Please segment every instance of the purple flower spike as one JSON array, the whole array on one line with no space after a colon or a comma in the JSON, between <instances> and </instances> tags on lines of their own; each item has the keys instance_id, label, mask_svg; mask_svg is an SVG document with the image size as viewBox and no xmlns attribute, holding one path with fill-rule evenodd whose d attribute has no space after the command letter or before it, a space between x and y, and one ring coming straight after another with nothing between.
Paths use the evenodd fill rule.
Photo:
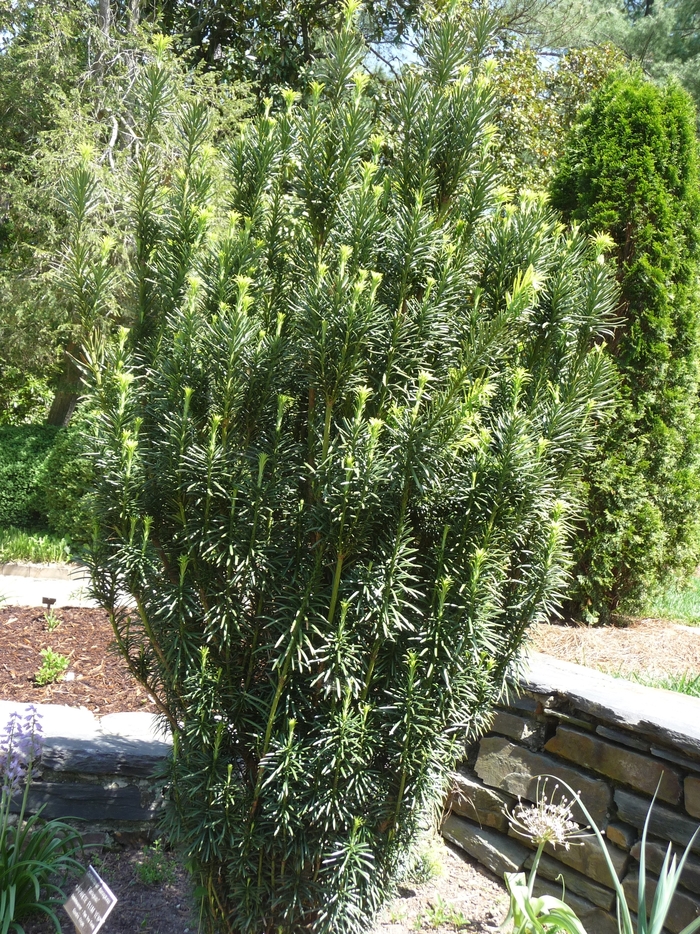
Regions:
<instances>
[{"instance_id":1,"label":"purple flower spike","mask_svg":"<svg viewBox=\"0 0 700 934\"><path fill-rule=\"evenodd\" d=\"M17 791L33 763L41 755L42 741L42 732L39 712L31 705L27 708L24 718L15 710L9 715L6 726L0 735L0 773L2 791L11 794Z\"/></svg>"}]
</instances>

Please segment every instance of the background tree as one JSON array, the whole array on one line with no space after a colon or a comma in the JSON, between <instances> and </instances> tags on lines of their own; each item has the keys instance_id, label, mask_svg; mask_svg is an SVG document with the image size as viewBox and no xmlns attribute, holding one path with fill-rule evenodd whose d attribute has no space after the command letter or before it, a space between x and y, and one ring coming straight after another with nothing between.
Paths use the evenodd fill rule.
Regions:
<instances>
[{"instance_id":1,"label":"background tree","mask_svg":"<svg viewBox=\"0 0 700 934\"><path fill-rule=\"evenodd\" d=\"M649 77L662 82L671 78L677 79L692 96L697 107L700 103L700 13L696 0L617 0L611 3L606 0L494 0L494 6L499 9L508 28L517 35L525 38L533 48L560 52L567 49L580 49L608 43L619 49L629 62L638 64Z\"/></svg>"},{"instance_id":2,"label":"background tree","mask_svg":"<svg viewBox=\"0 0 700 934\"><path fill-rule=\"evenodd\" d=\"M167 33L177 36L180 50L192 50L195 60L221 71L229 78L251 82L265 95L276 86L299 87L303 72L317 55L319 35L335 23L344 6L343 0L304 0L300 3L287 0L253 0L243 3L227 0L216 2L209 0L194 4L185 0L166 0L161 5L161 26ZM420 0L371 0L363 5L362 22L365 36L377 43L374 50L381 55L381 46L404 38L417 14Z\"/></svg>"},{"instance_id":3,"label":"background tree","mask_svg":"<svg viewBox=\"0 0 700 934\"><path fill-rule=\"evenodd\" d=\"M140 116L134 88L141 88L141 76L157 58L169 74L174 101L197 95L214 106L218 133L232 132L246 107L246 92L239 84L219 85L213 75L201 75L171 53L166 42L132 26L131 8L123 10L114 5L105 30L105 10L80 0L58 3L20 1L4 13L0 74L0 197L3 212L0 234L0 423L48 420L62 426L70 416L80 391L80 374L71 360L92 323L85 318L84 292L93 287L89 280L100 270L118 272L122 259L111 250L101 257L102 244L96 242L82 259L84 279L81 291L63 287L67 280L53 260L65 231L64 179L83 148L92 149L105 192L100 204L89 202L87 210L103 212L108 229L119 221L114 206L125 198L125 168L139 146L134 128ZM99 312L107 319L120 320L121 296ZM168 151L167 130L173 126L166 113L161 137L163 153Z\"/></svg>"},{"instance_id":4,"label":"background tree","mask_svg":"<svg viewBox=\"0 0 700 934\"><path fill-rule=\"evenodd\" d=\"M85 5L73 3L33 3L20 1L3 6L0 21L0 424L44 417L51 396L50 383L59 362L63 312L52 291L46 288L51 256L60 226L53 201L55 189L39 183L48 134L58 131L60 113L87 66L86 41L89 13Z\"/></svg>"},{"instance_id":5,"label":"background tree","mask_svg":"<svg viewBox=\"0 0 700 934\"><path fill-rule=\"evenodd\" d=\"M501 140L494 156L500 177L515 190L547 188L554 174L557 161L564 153L567 136L580 110L616 69L624 63L623 55L612 45L571 50L545 65L538 52L529 47L510 42L495 50L498 64L495 85L497 108L494 120Z\"/></svg>"},{"instance_id":6,"label":"background tree","mask_svg":"<svg viewBox=\"0 0 700 934\"><path fill-rule=\"evenodd\" d=\"M96 340L91 353L95 408L96 526L90 557L95 594L111 615L118 644L135 676L150 690L175 731L169 827L196 869L212 927L232 931L363 931L368 925L427 813L441 806L448 772L465 736L480 731L530 624L549 615L565 584L566 545L579 461L609 395L610 372L601 343L614 301L613 282L585 239L568 234L541 201L498 203L491 151L494 94L481 60L489 21L477 20L471 33L451 15L434 24L423 45L421 66L408 69L383 101L370 94L362 64L366 50L350 22L330 38L304 102L288 91L284 106L246 125L225 161L213 145L207 108L194 101L179 109L178 163L163 175L155 132L162 102L155 74L143 104L139 156L132 175L128 251L136 325L114 345Z\"/></svg>"},{"instance_id":7,"label":"background tree","mask_svg":"<svg viewBox=\"0 0 700 934\"><path fill-rule=\"evenodd\" d=\"M621 381L618 413L606 432L602 448L587 466L588 500L584 531L578 540L575 605L588 619L606 618L614 611L635 606L665 575L691 571L699 561L700 483L698 401L698 312L698 249L700 196L694 110L688 96L674 84L659 88L639 76L621 74L604 87L582 114L552 186L552 202L588 232L605 231L614 241L621 292L620 316L623 323L611 345Z\"/></svg>"}]
</instances>

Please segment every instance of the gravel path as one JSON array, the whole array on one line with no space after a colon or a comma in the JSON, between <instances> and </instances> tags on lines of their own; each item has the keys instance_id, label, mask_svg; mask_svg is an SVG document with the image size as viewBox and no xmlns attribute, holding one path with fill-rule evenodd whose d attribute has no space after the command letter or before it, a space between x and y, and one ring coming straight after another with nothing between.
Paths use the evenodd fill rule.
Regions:
<instances>
[{"instance_id":1,"label":"gravel path","mask_svg":"<svg viewBox=\"0 0 700 934\"><path fill-rule=\"evenodd\" d=\"M55 600L55 607L92 607L96 605L87 597L86 590L88 579L86 569L73 565L35 565L16 563L9 565L0 565L0 603L7 605L31 607L41 607L44 597Z\"/></svg>"}]
</instances>

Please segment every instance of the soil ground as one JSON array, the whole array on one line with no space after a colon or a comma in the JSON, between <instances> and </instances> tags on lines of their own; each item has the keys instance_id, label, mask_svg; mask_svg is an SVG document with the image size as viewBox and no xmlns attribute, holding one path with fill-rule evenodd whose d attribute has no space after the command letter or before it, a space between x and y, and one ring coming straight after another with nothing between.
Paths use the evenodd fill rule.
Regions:
<instances>
[{"instance_id":1,"label":"soil ground","mask_svg":"<svg viewBox=\"0 0 700 934\"><path fill-rule=\"evenodd\" d=\"M477 934L496 934L507 912L508 900L502 883L455 848L438 840L430 848L431 879L422 883L409 882L399 886L397 895L380 913L372 934L446 934L457 931L468 931ZM152 849L118 847L90 860L119 900L101 931L105 934L192 934L198 930L190 880L175 855L167 853L154 855ZM40 917L24 922L25 934L52 934L55 930L51 922ZM75 929L62 908L58 911L62 934L75 934ZM150 867L153 873L150 885L143 877Z\"/></svg>"},{"instance_id":2,"label":"soil ground","mask_svg":"<svg viewBox=\"0 0 700 934\"><path fill-rule=\"evenodd\" d=\"M437 839L432 848L434 875L424 883L409 883L399 886L398 894L380 913L372 934L417 934L433 932L467 931L482 934L495 934L506 917L508 906L508 898L503 882L467 856L458 848Z\"/></svg>"},{"instance_id":3,"label":"soil ground","mask_svg":"<svg viewBox=\"0 0 700 934\"><path fill-rule=\"evenodd\" d=\"M118 900L101 930L102 934L189 934L198 930L192 895L192 886L188 875L174 854L161 852L154 855L151 849L118 846L114 849L86 857L111 889ZM39 916L23 923L25 934L54 934L55 928L50 920ZM63 934L75 934L75 928L62 907L57 912ZM67 896L72 891L73 885L69 883L65 888Z\"/></svg>"}]
</instances>

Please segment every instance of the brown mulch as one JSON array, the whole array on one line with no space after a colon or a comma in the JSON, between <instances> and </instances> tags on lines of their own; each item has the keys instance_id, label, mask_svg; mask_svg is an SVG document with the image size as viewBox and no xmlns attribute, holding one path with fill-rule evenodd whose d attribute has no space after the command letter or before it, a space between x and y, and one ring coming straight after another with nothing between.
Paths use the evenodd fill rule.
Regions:
<instances>
[{"instance_id":1,"label":"brown mulch","mask_svg":"<svg viewBox=\"0 0 700 934\"><path fill-rule=\"evenodd\" d=\"M574 624L541 624L533 629L529 645L536 650L578 664L621 675L634 673L650 678L700 672L700 628L692 628L656 619L639 619L622 626L593 627Z\"/></svg>"},{"instance_id":2,"label":"brown mulch","mask_svg":"<svg viewBox=\"0 0 700 934\"><path fill-rule=\"evenodd\" d=\"M48 632L43 609L4 606L0 611L0 700L39 703L55 703L86 707L97 714L143 710L155 712L157 707L148 694L132 677L121 658L112 648L113 636L107 615L103 610L83 608L60 608L54 614L62 621L56 629ZM622 675L633 672L651 678L700 672L700 630L654 619L631 620L626 626L591 627L573 624L541 624L532 631L529 643L533 649L579 664ZM69 658L68 678L40 688L33 678L42 661L39 651L47 646Z\"/></svg>"},{"instance_id":3,"label":"brown mulch","mask_svg":"<svg viewBox=\"0 0 700 934\"><path fill-rule=\"evenodd\" d=\"M113 634L107 615L103 610L84 608L59 608L53 613L62 622L52 631L48 631L43 610L35 608L3 607L0 611L0 699L29 703L60 704L85 707L101 716L110 713L134 711L156 712L156 706L147 693L134 679L119 656L112 650ZM34 677L42 662L40 650L48 648L69 658L68 678L42 687L35 684Z\"/></svg>"},{"instance_id":4,"label":"brown mulch","mask_svg":"<svg viewBox=\"0 0 700 934\"><path fill-rule=\"evenodd\" d=\"M149 884L139 877L138 866L152 858L148 849L119 846L98 856L86 856L117 898L117 902L101 930L102 934L186 934L197 931L191 880L175 854L167 852L159 856L159 866L164 871ZM40 915L32 919L23 922L25 934L55 934L54 924ZM75 934L75 928L62 907L57 912L63 934ZM73 890L70 883L63 888L67 895Z\"/></svg>"}]
</instances>

